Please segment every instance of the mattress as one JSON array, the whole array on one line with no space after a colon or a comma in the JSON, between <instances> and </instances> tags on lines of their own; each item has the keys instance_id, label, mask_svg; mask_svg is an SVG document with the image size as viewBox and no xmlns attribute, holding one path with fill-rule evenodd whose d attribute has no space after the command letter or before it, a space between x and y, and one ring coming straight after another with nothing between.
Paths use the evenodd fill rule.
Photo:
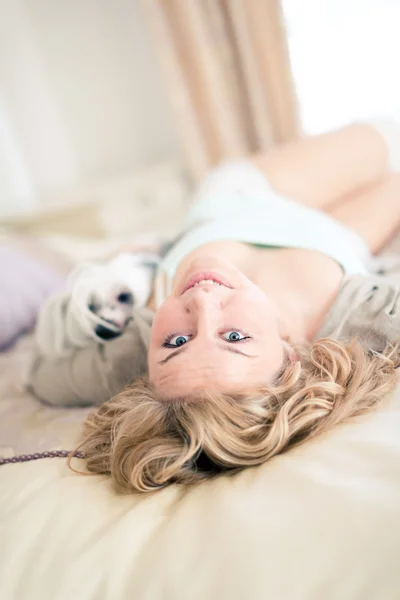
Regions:
<instances>
[{"instance_id":1,"label":"mattress","mask_svg":"<svg viewBox=\"0 0 400 600\"><path fill-rule=\"evenodd\" d=\"M90 409L82 408L61 408L45 405L39 402L26 391L23 386L23 376L32 355L33 341L33 335L26 335L8 352L0 353L0 456L12 456L16 454L23 454L56 449L72 449L76 441L83 421L86 417Z\"/></svg>"},{"instance_id":2,"label":"mattress","mask_svg":"<svg viewBox=\"0 0 400 600\"><path fill-rule=\"evenodd\" d=\"M272 460L260 467L249 469L233 477L221 477L190 488L173 486L149 496L117 495L107 477L77 475L68 470L62 458L0 467L0 588L2 600L209 600L264 600L268 598L290 600L398 600L400 587L398 560L400 548L400 400L398 393L383 410L356 423L340 426L333 432Z\"/></svg>"},{"instance_id":3,"label":"mattress","mask_svg":"<svg viewBox=\"0 0 400 600\"><path fill-rule=\"evenodd\" d=\"M344 425L257 468L248 469L233 477L222 476L192 487L173 486L151 495L118 495L107 477L76 474L68 469L63 458L0 466L0 600L252 600L397 600L400 596L400 571L398 564L400 549L400 389L375 413ZM44 406L24 392L20 381L32 347L32 336L24 336L11 352L0 354L0 443L2 456L46 450L74 448L89 409L66 409ZM84 470L83 461L75 459L74 468ZM392 258L394 276L400 263Z\"/></svg>"}]
</instances>

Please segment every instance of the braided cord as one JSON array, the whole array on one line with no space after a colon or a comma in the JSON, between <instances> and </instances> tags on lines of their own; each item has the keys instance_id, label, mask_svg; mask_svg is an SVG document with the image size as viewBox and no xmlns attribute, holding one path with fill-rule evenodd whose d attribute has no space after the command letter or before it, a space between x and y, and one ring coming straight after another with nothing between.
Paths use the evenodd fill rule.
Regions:
<instances>
[{"instance_id":1,"label":"braided cord","mask_svg":"<svg viewBox=\"0 0 400 600\"><path fill-rule=\"evenodd\" d=\"M7 464L19 463L31 461L40 459L49 458L65 458L71 455L76 458L83 459L85 453L78 451L73 452L68 450L56 450L54 451L49 451L39 452L31 454L22 455L18 455L11 457L0 457L0 466Z\"/></svg>"}]
</instances>

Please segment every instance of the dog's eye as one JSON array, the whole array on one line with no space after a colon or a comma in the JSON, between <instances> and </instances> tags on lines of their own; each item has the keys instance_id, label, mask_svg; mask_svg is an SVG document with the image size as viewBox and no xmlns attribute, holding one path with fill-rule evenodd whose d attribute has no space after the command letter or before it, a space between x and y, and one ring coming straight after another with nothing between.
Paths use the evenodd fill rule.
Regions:
<instances>
[{"instance_id":1,"label":"dog's eye","mask_svg":"<svg viewBox=\"0 0 400 600\"><path fill-rule=\"evenodd\" d=\"M92 303L89 303L88 306L89 311L94 312L92 313L97 313L97 312L99 308L96 304Z\"/></svg>"},{"instance_id":2,"label":"dog's eye","mask_svg":"<svg viewBox=\"0 0 400 600\"><path fill-rule=\"evenodd\" d=\"M132 304L133 302L133 297L131 293L127 292L121 292L117 297L117 301L124 304Z\"/></svg>"}]
</instances>

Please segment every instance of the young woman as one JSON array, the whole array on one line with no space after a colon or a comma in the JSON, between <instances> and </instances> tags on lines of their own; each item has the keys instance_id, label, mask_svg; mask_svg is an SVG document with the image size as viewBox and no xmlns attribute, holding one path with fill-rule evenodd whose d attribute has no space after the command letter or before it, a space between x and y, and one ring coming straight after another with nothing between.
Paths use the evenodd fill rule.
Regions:
<instances>
[{"instance_id":1,"label":"young woman","mask_svg":"<svg viewBox=\"0 0 400 600\"><path fill-rule=\"evenodd\" d=\"M220 166L206 178L189 213L187 229L162 262L157 273L151 310L136 312L120 337L106 341L83 329L69 293L54 300L43 313L38 329L38 349L28 382L35 394L51 403L78 404L107 402L87 420L83 445L90 471L110 474L120 486L145 492L175 482L192 482L214 473L259 464L281 451L375 405L395 387L399 352L396 346L397 293L388 283L371 275L369 261L389 240L400 224L400 135L396 126L381 122L351 125L339 131L299 140L260 156Z\"/></svg>"}]
</instances>

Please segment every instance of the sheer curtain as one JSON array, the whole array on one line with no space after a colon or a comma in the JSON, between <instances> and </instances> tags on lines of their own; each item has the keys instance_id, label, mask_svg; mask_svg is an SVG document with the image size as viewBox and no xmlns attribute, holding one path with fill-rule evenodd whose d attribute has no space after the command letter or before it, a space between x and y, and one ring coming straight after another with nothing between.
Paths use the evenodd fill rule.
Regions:
<instances>
[{"instance_id":1,"label":"sheer curtain","mask_svg":"<svg viewBox=\"0 0 400 600\"><path fill-rule=\"evenodd\" d=\"M177 123L194 173L199 176L211 165L223 158L235 156L254 150L265 150L275 143L289 139L301 131L313 134L341 126L353 120L385 115L400 119L400 82L397 74L400 51L400 0L167 0L143 0L153 31L153 41L157 45L178 119Z\"/></svg>"},{"instance_id":2,"label":"sheer curtain","mask_svg":"<svg viewBox=\"0 0 400 600\"><path fill-rule=\"evenodd\" d=\"M400 81L398 76L400 51L400 0L300 0L282 0L287 25L288 41L303 130L308 133L317 133L341 126L353 120L385 115L400 120Z\"/></svg>"},{"instance_id":3,"label":"sheer curtain","mask_svg":"<svg viewBox=\"0 0 400 600\"><path fill-rule=\"evenodd\" d=\"M157 45L166 76L170 93L178 118L177 122L193 174L199 178L211 166L225 158L241 156L250 152L266 150L275 143L287 140L298 134L297 107L287 49L285 27L279 0L189 0L144 0L143 5L146 9L153 32L153 41Z\"/></svg>"}]
</instances>

